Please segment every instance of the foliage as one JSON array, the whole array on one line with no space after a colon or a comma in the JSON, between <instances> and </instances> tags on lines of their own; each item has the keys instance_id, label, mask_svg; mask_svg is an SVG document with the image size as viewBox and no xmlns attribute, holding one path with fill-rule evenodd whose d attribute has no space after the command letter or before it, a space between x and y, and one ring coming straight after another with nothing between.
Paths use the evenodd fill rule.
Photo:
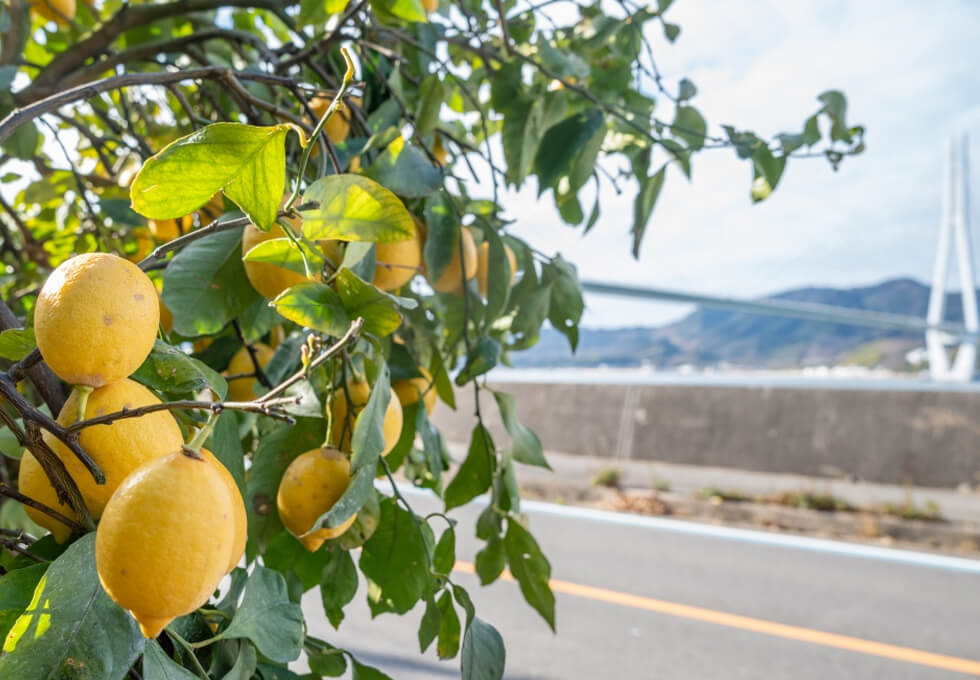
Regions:
<instances>
[{"instance_id":1,"label":"foliage","mask_svg":"<svg viewBox=\"0 0 980 680\"><path fill-rule=\"evenodd\" d=\"M494 392L509 445L497 445L478 410L467 455L453 470L447 446L419 401L405 406L398 444L382 457L388 384L430 373L443 408L455 408L455 388L485 389L480 377L535 343L546 320L576 348L583 301L573 264L533 249L513 233L501 191L536 180L539 195L549 192L563 221L589 231L602 219L601 194L624 183L635 193L632 254L636 257L668 176L691 176L695 154L714 148L730 148L752 168L751 199L763 200L777 187L792 156L824 156L834 165L863 150L863 128L848 123L844 95L826 91L800 132L767 137L730 125L712 134L689 79L668 88L653 58L652 41L675 42L682 28L668 20L669 0L651 6L553 3L525 9L513 0L442 2L433 10L418 0L329 0L167 3L81 2L74 17L43 18L22 0L0 3L0 207L2 324L0 338L2 418L12 435L3 439L4 463L13 474L22 444L43 458L45 446L27 424L54 430L43 414L59 410L59 389L38 378L32 318L35 294L53 268L74 254L104 250L130 258L155 279L172 319L134 378L167 399L186 435L203 423L201 412L223 410L208 445L242 488L248 515L247 569L235 569L221 599L173 622L157 640L145 642L132 620L101 591L92 556L93 533L82 534L63 552L47 537L30 546L41 563L5 554L0 587L0 625L10 630L0 667L19 677L59 677L67 663L98 669L98 677L123 678L136 662L145 678L287 677L286 666L305 652L313 676L387 677L337 647L306 633L298 598L318 586L325 615L336 628L363 577L373 615L425 609L417 635L423 652L434 643L439 658L459 657L463 678L500 679L505 665L504 641L493 626L477 616L467 591L454 580L456 526L435 534L439 516L420 517L397 489L406 480L441 497L448 511L486 493L492 501L478 520L476 570L485 585L509 568L529 604L555 628L549 564L520 511L515 463L548 467L538 437L517 419L513 396ZM312 554L283 528L275 507L279 481L293 457L331 442L330 404L352 375L375 386L353 424L350 485L317 526L351 528ZM422 231L424 274L434 280L461 255L463 224L487 250L486 299L463 271L457 292L435 293L421 276L393 291L374 285L382 248ZM213 405L241 375L221 375L236 352L259 343L277 347L265 366L253 358L255 401ZM266 301L249 282L251 266L278 266L304 279ZM247 223L284 233L242 252L242 230ZM22 552L32 537L16 532L4 545ZM22 399L12 386L33 369ZM375 489L379 473L391 483L390 492ZM512 273L504 245L517 256Z\"/></svg>"}]
</instances>

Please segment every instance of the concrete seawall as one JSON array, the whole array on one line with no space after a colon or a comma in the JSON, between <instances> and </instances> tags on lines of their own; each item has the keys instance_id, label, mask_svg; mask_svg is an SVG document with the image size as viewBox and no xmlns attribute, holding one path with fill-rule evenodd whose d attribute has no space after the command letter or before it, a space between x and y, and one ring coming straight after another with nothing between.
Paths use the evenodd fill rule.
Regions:
<instances>
[{"instance_id":1,"label":"concrete seawall","mask_svg":"<svg viewBox=\"0 0 980 680\"><path fill-rule=\"evenodd\" d=\"M769 472L835 477L846 475L871 482L941 486L980 483L980 395L962 392L861 390L825 388L568 384L496 383L491 387L516 395L519 419L537 432L546 450L616 459L631 459L726 467ZM474 422L472 390L458 390L456 413L441 403L433 418L449 441L468 442ZM498 446L509 442L491 394L480 400L483 413Z\"/></svg>"}]
</instances>

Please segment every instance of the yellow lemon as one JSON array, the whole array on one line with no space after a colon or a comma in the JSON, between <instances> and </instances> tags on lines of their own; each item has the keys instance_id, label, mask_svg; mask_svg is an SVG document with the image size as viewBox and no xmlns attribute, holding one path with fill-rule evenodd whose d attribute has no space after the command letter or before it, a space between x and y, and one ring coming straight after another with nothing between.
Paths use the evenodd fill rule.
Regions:
<instances>
[{"instance_id":1,"label":"yellow lemon","mask_svg":"<svg viewBox=\"0 0 980 680\"><path fill-rule=\"evenodd\" d=\"M458 248L453 249L452 258L438 279L430 282L435 290L441 292L462 292L462 272L465 271L466 279L471 279L477 274L477 251L474 240L470 231L467 227L462 227L460 231L463 253L462 268L460 254Z\"/></svg>"},{"instance_id":2,"label":"yellow lemon","mask_svg":"<svg viewBox=\"0 0 980 680\"><path fill-rule=\"evenodd\" d=\"M76 0L28 0L28 5L41 16L47 19L66 25L70 24L74 18L76 13Z\"/></svg>"},{"instance_id":3,"label":"yellow lemon","mask_svg":"<svg viewBox=\"0 0 980 680\"><path fill-rule=\"evenodd\" d=\"M489 270L489 243L484 241L479 248L478 252L477 275L478 288L481 295L485 298L487 294L487 286ZM516 256L508 245L504 244L505 251L510 267L510 284L513 284L516 271Z\"/></svg>"},{"instance_id":4,"label":"yellow lemon","mask_svg":"<svg viewBox=\"0 0 980 680\"><path fill-rule=\"evenodd\" d=\"M77 515L70 506L59 502L56 491L48 479L43 469L31 452L25 451L21 459L19 471L18 486L20 492L32 499L38 501L71 519L77 519ZM49 531L58 543L64 543L71 534L71 528L56 519L25 504L24 508L28 516L35 522ZM42 435L50 447L51 440L45 431Z\"/></svg>"},{"instance_id":5,"label":"yellow lemon","mask_svg":"<svg viewBox=\"0 0 980 680\"><path fill-rule=\"evenodd\" d=\"M349 450L356 417L367 403L371 390L370 385L365 381L347 381L346 392L343 388L335 390L333 398L331 433L333 442L341 449ZM395 393L392 389L390 399L384 416L383 429L385 445L382 455L387 455L397 442L401 432L403 421L402 407ZM353 408L348 408L347 394L353 404Z\"/></svg>"},{"instance_id":6,"label":"yellow lemon","mask_svg":"<svg viewBox=\"0 0 980 680\"><path fill-rule=\"evenodd\" d=\"M282 524L300 540L310 552L317 550L325 540L342 535L355 521L356 514L335 528L320 528L313 531L316 520L334 505L346 489L350 481L350 463L345 453L333 448L320 448L305 452L296 457L287 468L280 483L277 495L277 507Z\"/></svg>"},{"instance_id":7,"label":"yellow lemon","mask_svg":"<svg viewBox=\"0 0 980 680\"><path fill-rule=\"evenodd\" d=\"M352 114L346 102L341 101L337 109L326 123L323 128L332 144L339 144L346 140L350 131ZM332 101L330 97L314 97L309 103L310 108L318 120L323 116ZM362 99L358 97L351 97L350 101L361 107Z\"/></svg>"},{"instance_id":8,"label":"yellow lemon","mask_svg":"<svg viewBox=\"0 0 980 680\"><path fill-rule=\"evenodd\" d=\"M45 361L55 374L70 384L98 387L115 382L132 374L145 360L153 346L159 323L159 307L156 290L151 280L134 264L119 256L102 253L89 253L67 259L49 276L37 298L35 313L35 333L38 347Z\"/></svg>"},{"instance_id":9,"label":"yellow lemon","mask_svg":"<svg viewBox=\"0 0 980 680\"><path fill-rule=\"evenodd\" d=\"M98 485L88 471L68 447L52 437L45 438L48 444L65 465L70 475L75 482L93 518L99 517L113 492L131 472L144 463L162 456L179 447L183 441L180 429L169 411L156 411L136 418L122 419L107 425L97 425L83 429L79 436L79 443L105 474L105 484ZM110 385L93 390L86 404L85 419L129 409L160 403L156 396L145 387L128 378ZM30 490L22 493L47 503L43 498L54 498L55 492L41 469L39 479L32 473L20 484L29 486ZM67 427L76 421L78 406L78 393L74 390L64 405L57 419L60 425ZM44 526L41 520L44 514L27 507L28 515ZM75 516L67 505L53 507L69 517Z\"/></svg>"},{"instance_id":10,"label":"yellow lemon","mask_svg":"<svg viewBox=\"0 0 980 680\"><path fill-rule=\"evenodd\" d=\"M422 0L423 6L427 13L431 13L437 11L439 4L438 0Z\"/></svg>"},{"instance_id":11,"label":"yellow lemon","mask_svg":"<svg viewBox=\"0 0 980 680\"><path fill-rule=\"evenodd\" d=\"M254 289L269 300L273 299L286 289L296 284L308 281L303 274L266 262L253 262L245 260L244 265L247 276ZM242 244L242 256L254 247L263 242L279 238L286 238L286 233L280 225L276 224L268 231L264 232L250 223L244 230ZM289 221L296 229L300 229L300 220L295 218Z\"/></svg>"},{"instance_id":12,"label":"yellow lemon","mask_svg":"<svg viewBox=\"0 0 980 680\"><path fill-rule=\"evenodd\" d=\"M253 388L257 378L252 377L229 380L228 385L228 399L232 401L253 401L256 397ZM255 368L248 351L248 347L242 346L232 358L225 372L225 376L231 376L255 372ZM272 348L262 343L254 343L253 347L260 367L264 367L271 359L275 352Z\"/></svg>"},{"instance_id":13,"label":"yellow lemon","mask_svg":"<svg viewBox=\"0 0 980 680\"><path fill-rule=\"evenodd\" d=\"M431 415L435 407L437 395L431 375L425 368L419 367L419 371L423 376L395 381L391 385L400 403L404 407L417 402L421 394L427 414Z\"/></svg>"},{"instance_id":14,"label":"yellow lemon","mask_svg":"<svg viewBox=\"0 0 980 680\"><path fill-rule=\"evenodd\" d=\"M221 192L219 191L201 208L195 212L199 226L204 226L221 217L224 213L224 200Z\"/></svg>"},{"instance_id":15,"label":"yellow lemon","mask_svg":"<svg viewBox=\"0 0 980 680\"><path fill-rule=\"evenodd\" d=\"M218 469L231 497L231 507L234 526L234 535L231 547L230 558L225 572L230 572L239 562L244 553L247 540L247 515L243 499L237 484L228 469L209 450L201 448L201 456Z\"/></svg>"},{"instance_id":16,"label":"yellow lemon","mask_svg":"<svg viewBox=\"0 0 980 680\"><path fill-rule=\"evenodd\" d=\"M148 227L154 238L159 242L168 242L194 230L193 215L189 214L180 218L164 220L148 220Z\"/></svg>"},{"instance_id":17,"label":"yellow lemon","mask_svg":"<svg viewBox=\"0 0 980 680\"><path fill-rule=\"evenodd\" d=\"M422 264L422 242L418 229L413 225L412 236L406 240L376 244L376 265L373 284L382 290L389 291L399 288L413 278L415 274L419 272Z\"/></svg>"},{"instance_id":18,"label":"yellow lemon","mask_svg":"<svg viewBox=\"0 0 980 680\"><path fill-rule=\"evenodd\" d=\"M149 255L155 247L155 243L149 230L143 227L134 229L130 233L136 243L136 250L132 255L128 255L127 259L136 264Z\"/></svg>"},{"instance_id":19,"label":"yellow lemon","mask_svg":"<svg viewBox=\"0 0 980 680\"><path fill-rule=\"evenodd\" d=\"M440 166L445 166L448 158L448 152L443 144L440 136L436 135L432 149L432 153ZM434 11L433 9L428 11ZM431 1L436 2L436 0Z\"/></svg>"},{"instance_id":20,"label":"yellow lemon","mask_svg":"<svg viewBox=\"0 0 980 680\"><path fill-rule=\"evenodd\" d=\"M161 297L159 297L159 310L160 326L165 333L169 334L173 327L173 314L163 302Z\"/></svg>"},{"instance_id":21,"label":"yellow lemon","mask_svg":"<svg viewBox=\"0 0 980 680\"><path fill-rule=\"evenodd\" d=\"M235 523L231 496L219 469L211 461L191 457L179 450L139 467L116 490L105 510L96 535L96 564L101 584L110 598L133 614L146 638L154 638L176 617L192 612L207 601L226 572L235 537Z\"/></svg>"}]
</instances>

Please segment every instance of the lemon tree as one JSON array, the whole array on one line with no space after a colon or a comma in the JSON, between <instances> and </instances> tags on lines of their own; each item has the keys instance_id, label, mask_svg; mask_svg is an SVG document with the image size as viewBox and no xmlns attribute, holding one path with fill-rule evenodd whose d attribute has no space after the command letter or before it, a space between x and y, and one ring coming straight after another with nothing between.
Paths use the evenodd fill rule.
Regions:
<instances>
[{"instance_id":1,"label":"lemon tree","mask_svg":"<svg viewBox=\"0 0 980 680\"><path fill-rule=\"evenodd\" d=\"M863 150L863 128L848 121L844 94L824 91L797 130L755 132L738 125L709 126L690 79L668 82L653 59L682 37L668 1L522 4L512 0L208 0L124 3L118 0L0 0L0 480L0 678L205 678L388 677L306 625L314 617L338 629L359 590L374 615L399 616L416 629L420 653L456 661L466 680L498 680L506 667L505 639L476 608L454 568L459 531L478 536L475 569L483 586L509 573L546 626L557 625L550 564L520 506L518 466L548 467L538 435L520 421L514 397L487 387L486 374L535 342L546 323L563 333L574 351L584 303L573 263L525 243L522 216L509 210L502 189L534 184L572 228L629 228L637 257L660 195L679 179L695 180L698 153L734 153L746 163L746 200L765 201L796 156L825 158L833 167ZM464 388L498 412L502 428L492 431L478 409L464 455L454 457L435 423ZM421 516L401 491L410 485L440 499L445 512ZM605 213L601 198L610 189L633 194L632 215ZM452 510L484 495L488 501L475 526L456 524ZM323 607L300 606L313 589Z\"/></svg>"}]
</instances>

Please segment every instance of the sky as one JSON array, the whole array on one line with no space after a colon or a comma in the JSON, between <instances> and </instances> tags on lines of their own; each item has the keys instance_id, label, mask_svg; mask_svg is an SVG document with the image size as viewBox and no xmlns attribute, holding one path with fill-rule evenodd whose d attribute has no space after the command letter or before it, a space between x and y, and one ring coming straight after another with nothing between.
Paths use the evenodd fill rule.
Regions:
<instances>
[{"instance_id":1,"label":"sky","mask_svg":"<svg viewBox=\"0 0 980 680\"><path fill-rule=\"evenodd\" d=\"M505 198L510 213L519 219L512 230L541 250L560 253L577 265L582 279L672 288L710 294L753 297L803 285L860 286L903 275L930 281L935 252L945 140L956 125L972 122L974 167L980 166L980 4L969 0L924 2L796 0L792 2L758 1L750 4L712 0L676 0L666 16L683 27L676 44L668 45L656 27L651 32L658 64L668 84L689 76L700 90L694 101L716 135L726 123L754 130L761 136L797 131L819 105L815 97L827 89L842 89L849 99L848 123L866 125L867 152L846 160L836 174L822 158L791 161L778 188L767 201L753 206L748 195L752 168L729 149L707 151L694 157L692 182L670 170L637 262L629 255L633 190L618 197L608 184L601 197L604 213L589 235L561 223L549 194L537 200L534 181ZM583 325L593 327L656 325L691 311L689 307L589 295Z\"/></svg>"}]
</instances>

